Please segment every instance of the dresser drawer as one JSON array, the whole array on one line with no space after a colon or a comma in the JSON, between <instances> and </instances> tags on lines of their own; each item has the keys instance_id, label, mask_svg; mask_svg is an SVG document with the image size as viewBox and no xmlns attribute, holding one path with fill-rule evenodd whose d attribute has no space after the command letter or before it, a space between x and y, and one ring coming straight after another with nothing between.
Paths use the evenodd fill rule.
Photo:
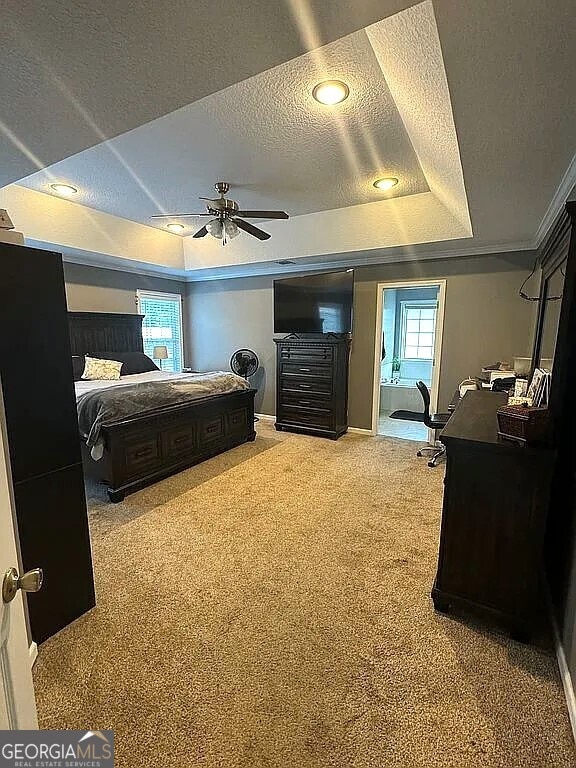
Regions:
<instances>
[{"instance_id":1,"label":"dresser drawer","mask_svg":"<svg viewBox=\"0 0 576 768\"><path fill-rule=\"evenodd\" d=\"M226 430L227 434L244 433L249 419L248 411L245 407L234 411L226 415Z\"/></svg>"},{"instance_id":2,"label":"dresser drawer","mask_svg":"<svg viewBox=\"0 0 576 768\"><path fill-rule=\"evenodd\" d=\"M332 363L302 363L288 362L280 361L280 375L287 377L302 377L332 379Z\"/></svg>"},{"instance_id":3,"label":"dresser drawer","mask_svg":"<svg viewBox=\"0 0 576 768\"><path fill-rule=\"evenodd\" d=\"M332 408L332 395L319 393L305 393L289 392L281 391L279 401L281 406L298 406L324 410Z\"/></svg>"},{"instance_id":4,"label":"dresser drawer","mask_svg":"<svg viewBox=\"0 0 576 768\"><path fill-rule=\"evenodd\" d=\"M225 433L224 416L220 415L213 418L201 420L198 427L199 443L206 443L223 437Z\"/></svg>"},{"instance_id":5,"label":"dresser drawer","mask_svg":"<svg viewBox=\"0 0 576 768\"><path fill-rule=\"evenodd\" d=\"M187 453L193 449L196 443L195 436L195 431L193 425L187 425L181 427L173 428L162 433L163 447L163 452L166 457L176 457Z\"/></svg>"},{"instance_id":6,"label":"dresser drawer","mask_svg":"<svg viewBox=\"0 0 576 768\"><path fill-rule=\"evenodd\" d=\"M281 423L288 423L312 427L331 427L333 423L333 413L331 409L318 409L301 406L281 405L279 411L277 420Z\"/></svg>"},{"instance_id":7,"label":"dresser drawer","mask_svg":"<svg viewBox=\"0 0 576 768\"><path fill-rule=\"evenodd\" d=\"M280 347L280 361L284 360L298 362L306 362L333 361L333 349L328 346L306 346L301 346Z\"/></svg>"},{"instance_id":8,"label":"dresser drawer","mask_svg":"<svg viewBox=\"0 0 576 768\"><path fill-rule=\"evenodd\" d=\"M280 392L288 394L298 394L307 395L324 398L330 398L332 395L332 381L325 379L307 379L291 376L293 377L282 377L280 381Z\"/></svg>"},{"instance_id":9,"label":"dresser drawer","mask_svg":"<svg viewBox=\"0 0 576 768\"><path fill-rule=\"evenodd\" d=\"M156 464L161 461L161 449L159 436L155 435L150 437L146 436L135 437L124 442L124 456L126 475L138 474L147 468L151 468Z\"/></svg>"}]
</instances>

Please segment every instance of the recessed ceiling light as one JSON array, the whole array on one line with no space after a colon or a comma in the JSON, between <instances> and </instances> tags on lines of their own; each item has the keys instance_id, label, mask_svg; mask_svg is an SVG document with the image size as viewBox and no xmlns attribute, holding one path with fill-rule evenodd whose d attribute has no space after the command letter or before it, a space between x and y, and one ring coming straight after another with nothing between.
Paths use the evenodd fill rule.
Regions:
<instances>
[{"instance_id":1,"label":"recessed ceiling light","mask_svg":"<svg viewBox=\"0 0 576 768\"><path fill-rule=\"evenodd\" d=\"M389 190L398 184L398 179L394 177L389 177L385 178L381 178L377 180L373 183L373 186L378 189L383 191L387 191Z\"/></svg>"},{"instance_id":2,"label":"recessed ceiling light","mask_svg":"<svg viewBox=\"0 0 576 768\"><path fill-rule=\"evenodd\" d=\"M313 89L312 94L315 100L325 105L334 105L342 102L349 96L349 88L344 82L337 80L327 80L317 84Z\"/></svg>"},{"instance_id":3,"label":"recessed ceiling light","mask_svg":"<svg viewBox=\"0 0 576 768\"><path fill-rule=\"evenodd\" d=\"M185 229L184 225L177 223L171 223L167 225L167 229L168 229L173 232L177 233L181 232Z\"/></svg>"},{"instance_id":4,"label":"recessed ceiling light","mask_svg":"<svg viewBox=\"0 0 576 768\"><path fill-rule=\"evenodd\" d=\"M74 187L68 184L60 183L55 183L50 185L53 190L57 193L63 196L72 196L78 192L77 188Z\"/></svg>"}]
</instances>

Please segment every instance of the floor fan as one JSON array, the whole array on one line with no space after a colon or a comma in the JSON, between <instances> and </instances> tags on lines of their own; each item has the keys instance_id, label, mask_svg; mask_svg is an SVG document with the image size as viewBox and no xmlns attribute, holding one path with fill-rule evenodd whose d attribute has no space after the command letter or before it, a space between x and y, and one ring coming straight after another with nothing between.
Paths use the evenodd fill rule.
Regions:
<instances>
[{"instance_id":1,"label":"floor fan","mask_svg":"<svg viewBox=\"0 0 576 768\"><path fill-rule=\"evenodd\" d=\"M253 351L249 349L239 349L232 354L230 361L231 370L236 374L248 380L250 376L253 376L259 368L259 360L257 354ZM258 421L258 417L254 417L254 422Z\"/></svg>"}]
</instances>

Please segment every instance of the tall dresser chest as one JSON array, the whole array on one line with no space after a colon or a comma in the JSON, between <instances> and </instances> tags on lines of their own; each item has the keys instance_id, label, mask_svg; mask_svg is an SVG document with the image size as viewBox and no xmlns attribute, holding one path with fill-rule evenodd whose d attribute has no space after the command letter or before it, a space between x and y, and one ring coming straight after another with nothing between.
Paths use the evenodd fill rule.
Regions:
<instances>
[{"instance_id":1,"label":"tall dresser chest","mask_svg":"<svg viewBox=\"0 0 576 768\"><path fill-rule=\"evenodd\" d=\"M348 427L347 411L350 338L325 337L319 338L292 338L276 339L277 355L276 429L301 432L336 439L346 432Z\"/></svg>"}]
</instances>

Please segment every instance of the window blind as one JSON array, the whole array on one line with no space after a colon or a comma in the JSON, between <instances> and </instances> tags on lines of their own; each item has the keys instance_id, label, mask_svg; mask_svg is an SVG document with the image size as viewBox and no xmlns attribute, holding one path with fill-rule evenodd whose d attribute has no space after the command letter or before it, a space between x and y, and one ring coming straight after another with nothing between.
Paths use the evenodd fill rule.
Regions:
<instances>
[{"instance_id":1,"label":"window blind","mask_svg":"<svg viewBox=\"0 0 576 768\"><path fill-rule=\"evenodd\" d=\"M138 298L139 312L144 315L143 326L143 340L145 353L153 359L154 347L161 346L167 346L168 358L161 361L163 370L174 372L181 372L183 365L182 318L181 297L177 294L170 294L142 291L138 291Z\"/></svg>"}]
</instances>

